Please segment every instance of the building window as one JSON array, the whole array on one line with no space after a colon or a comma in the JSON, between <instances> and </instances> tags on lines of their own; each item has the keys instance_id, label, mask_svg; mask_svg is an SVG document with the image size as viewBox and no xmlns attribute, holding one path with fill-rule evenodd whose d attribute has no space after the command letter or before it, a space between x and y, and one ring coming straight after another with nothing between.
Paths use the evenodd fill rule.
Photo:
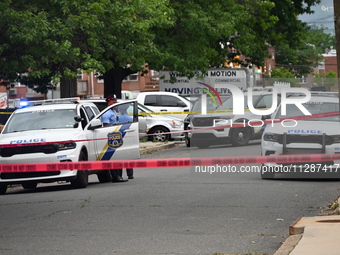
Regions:
<instances>
[{"instance_id":1,"label":"building window","mask_svg":"<svg viewBox=\"0 0 340 255\"><path fill-rule=\"evenodd\" d=\"M325 63L326 62L323 61L319 62L318 69L320 70L324 70L325 68Z\"/></svg>"},{"instance_id":2,"label":"building window","mask_svg":"<svg viewBox=\"0 0 340 255\"><path fill-rule=\"evenodd\" d=\"M138 81L138 73L133 73L135 74L128 75L123 81Z\"/></svg>"},{"instance_id":3,"label":"building window","mask_svg":"<svg viewBox=\"0 0 340 255\"><path fill-rule=\"evenodd\" d=\"M83 80L83 73L82 72L78 72L77 75L77 79L79 80Z\"/></svg>"},{"instance_id":4,"label":"building window","mask_svg":"<svg viewBox=\"0 0 340 255\"><path fill-rule=\"evenodd\" d=\"M154 70L151 70L151 76L159 76L159 72Z\"/></svg>"},{"instance_id":5,"label":"building window","mask_svg":"<svg viewBox=\"0 0 340 255\"><path fill-rule=\"evenodd\" d=\"M300 83L307 83L307 78L304 76L303 75L300 79Z\"/></svg>"},{"instance_id":6,"label":"building window","mask_svg":"<svg viewBox=\"0 0 340 255\"><path fill-rule=\"evenodd\" d=\"M102 74L98 73L97 73L93 76L97 78L97 83L104 83L104 79Z\"/></svg>"}]
</instances>

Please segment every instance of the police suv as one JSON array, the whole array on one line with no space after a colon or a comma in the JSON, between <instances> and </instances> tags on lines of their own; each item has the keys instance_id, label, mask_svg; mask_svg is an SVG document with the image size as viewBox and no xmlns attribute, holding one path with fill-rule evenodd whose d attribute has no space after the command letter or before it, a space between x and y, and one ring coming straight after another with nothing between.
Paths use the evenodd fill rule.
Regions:
<instances>
[{"instance_id":1,"label":"police suv","mask_svg":"<svg viewBox=\"0 0 340 255\"><path fill-rule=\"evenodd\" d=\"M339 111L339 100L337 93L317 92L311 92L311 100L301 105L312 114L326 114L320 118L313 118L302 120L294 120L294 117L304 115L300 108L293 104L286 105L286 114L281 114L281 105L273 115L273 119L283 119L275 123L268 124L265 129L261 141L261 153L266 156L273 155L320 154L324 153L329 154L340 153L340 131L339 114L336 116L328 113ZM309 178L319 177L323 178L329 174L338 172L340 175L340 167L336 162L330 161L328 162L308 162L279 164L275 163L267 163L262 166L261 175L262 178L274 178L275 174L284 174L288 173L296 177Z\"/></svg>"},{"instance_id":2,"label":"police suv","mask_svg":"<svg viewBox=\"0 0 340 255\"><path fill-rule=\"evenodd\" d=\"M188 133L188 139L190 139L190 146L196 146L200 148L206 148L212 145L224 143L230 143L235 146L242 146L247 144L252 139L260 139L264 128L260 125L251 125L251 122L256 121L261 121L263 116L254 114L249 110L248 101L248 93L245 91L243 101L243 106L241 101L238 101L231 96L224 101L220 106L216 108L214 113L200 114L195 115L190 118L190 124L191 132ZM252 103L254 108L259 110L264 109L271 108L273 104L273 96L272 92L266 91L254 91L252 94ZM234 103L245 109L244 110L244 114L233 114ZM277 105L275 105L273 109L276 109ZM231 127L222 127L229 125ZM240 126L234 125L239 124Z\"/></svg>"},{"instance_id":3,"label":"police suv","mask_svg":"<svg viewBox=\"0 0 340 255\"><path fill-rule=\"evenodd\" d=\"M32 101L28 107L15 110L4 127L0 136L0 164L63 162L69 162L123 159L136 159L140 157L139 150L138 115L137 101L132 100L112 105L99 112L98 108L92 103L79 102L75 99L63 99L59 100ZM111 181L110 171L89 169L85 171L62 169L64 170L37 172L0 172L0 194L5 194L9 184L20 184L26 189L34 189L38 183L43 183L59 181L68 181L75 188L85 188L88 183L88 174L97 174L99 182L107 182ZM101 115L113 108L117 109L121 104L126 104L133 110L130 114L134 117L132 122L122 123L107 127L102 127Z\"/></svg>"}]
</instances>

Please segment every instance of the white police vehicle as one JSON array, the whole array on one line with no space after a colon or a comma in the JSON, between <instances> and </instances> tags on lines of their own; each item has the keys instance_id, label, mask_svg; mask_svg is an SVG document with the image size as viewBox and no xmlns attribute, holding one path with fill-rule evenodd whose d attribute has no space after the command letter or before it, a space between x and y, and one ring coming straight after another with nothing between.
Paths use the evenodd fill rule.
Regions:
<instances>
[{"instance_id":1,"label":"white police vehicle","mask_svg":"<svg viewBox=\"0 0 340 255\"><path fill-rule=\"evenodd\" d=\"M202 98L200 97L193 102L193 105L190 114L188 114L184 120L184 130L186 130L184 134L184 138L186 146L189 147L191 146L190 140L191 134L189 135L190 132L191 128L190 123L192 118L198 114L201 114L202 106ZM211 97L206 97L206 108L207 112L211 112L215 110L219 105L216 99ZM222 102L226 101L232 95L221 95L220 98Z\"/></svg>"},{"instance_id":2,"label":"white police vehicle","mask_svg":"<svg viewBox=\"0 0 340 255\"><path fill-rule=\"evenodd\" d=\"M180 140L184 138L183 129L184 131L184 125L182 120L178 118L168 115L159 115L155 114L152 110L142 104L138 103L138 114L139 130L139 134L140 138L146 138L151 141L164 142L168 140ZM100 110L106 108L107 104L105 99L85 99L83 100L79 100L79 102L91 102L95 104ZM130 114L134 111L132 106L127 109L127 112ZM125 100L118 99L118 102L124 102Z\"/></svg>"},{"instance_id":3,"label":"white police vehicle","mask_svg":"<svg viewBox=\"0 0 340 255\"><path fill-rule=\"evenodd\" d=\"M244 104L243 106L245 110L244 114L240 115L233 115L234 100L232 96L225 100L220 106L216 108L214 113L198 114L191 117L190 124L191 132L188 133L188 139L190 139L190 146L196 146L200 148L206 148L212 145L230 143L235 146L242 146L247 144L252 139L260 139L264 128L260 125L255 126L251 126L251 121L261 121L263 116L256 115L249 111L248 102L247 98L248 94L244 92ZM253 105L255 109L262 109L271 108L273 103L273 96L272 92L264 91L254 91L252 94ZM234 125L234 127L226 128L221 126ZM234 124L241 124L241 126L237 126Z\"/></svg>"},{"instance_id":4,"label":"white police vehicle","mask_svg":"<svg viewBox=\"0 0 340 255\"><path fill-rule=\"evenodd\" d=\"M99 112L98 108L92 103L79 102L75 99L32 101L31 106L15 110L4 127L0 136L0 164L59 162L71 162L101 160L128 159L136 159L140 157L139 150L138 117L137 101L132 100L115 104ZM110 171L89 169L85 171L63 169L63 170L40 172L18 172L0 173L0 194L5 194L8 184L20 184L26 189L31 189L36 187L38 183L43 183L59 181L69 181L74 188L85 188L88 183L88 174L97 174L99 182L107 182L111 181ZM133 122L122 123L107 127L103 127L100 117L105 112L125 103L133 109Z\"/></svg>"},{"instance_id":5,"label":"white police vehicle","mask_svg":"<svg viewBox=\"0 0 340 255\"><path fill-rule=\"evenodd\" d=\"M327 117L292 121L293 117L304 115L296 105L292 104L288 104L286 110L286 115L281 114L281 105L273 115L272 119L288 119L284 122L279 122L267 125L263 133L261 141L261 154L267 156L273 155L320 154L324 153L329 154L340 153L340 129L339 116L329 116ZM261 177L265 179L270 178L274 178L277 173L285 174L287 173L296 177L309 178L322 178L337 171L340 176L340 167L337 162L330 161L328 162L308 162L279 164L275 163L267 163L262 166ZM311 114L320 114L339 111L339 99L336 94L319 92L314 94L312 91L310 101L302 104Z\"/></svg>"}]
</instances>

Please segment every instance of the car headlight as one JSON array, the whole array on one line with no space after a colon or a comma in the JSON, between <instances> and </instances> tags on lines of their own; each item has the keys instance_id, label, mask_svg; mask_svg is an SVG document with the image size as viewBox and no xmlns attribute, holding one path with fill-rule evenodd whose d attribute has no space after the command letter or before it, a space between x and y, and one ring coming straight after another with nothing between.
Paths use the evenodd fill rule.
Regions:
<instances>
[{"instance_id":1,"label":"car headlight","mask_svg":"<svg viewBox=\"0 0 340 255\"><path fill-rule=\"evenodd\" d=\"M333 135L331 136L332 138L334 143L340 143L340 135Z\"/></svg>"},{"instance_id":2,"label":"car headlight","mask_svg":"<svg viewBox=\"0 0 340 255\"><path fill-rule=\"evenodd\" d=\"M173 121L171 123L174 128L179 127L180 127L184 124L183 123L182 121L171 120Z\"/></svg>"},{"instance_id":3,"label":"car headlight","mask_svg":"<svg viewBox=\"0 0 340 255\"><path fill-rule=\"evenodd\" d=\"M265 133L263 137L264 140L267 141L277 142L281 140L282 140L282 135L273 133Z\"/></svg>"},{"instance_id":4,"label":"car headlight","mask_svg":"<svg viewBox=\"0 0 340 255\"><path fill-rule=\"evenodd\" d=\"M62 150L75 149L76 147L76 143L74 142L66 142L64 143L56 143L54 144L58 150Z\"/></svg>"}]
</instances>

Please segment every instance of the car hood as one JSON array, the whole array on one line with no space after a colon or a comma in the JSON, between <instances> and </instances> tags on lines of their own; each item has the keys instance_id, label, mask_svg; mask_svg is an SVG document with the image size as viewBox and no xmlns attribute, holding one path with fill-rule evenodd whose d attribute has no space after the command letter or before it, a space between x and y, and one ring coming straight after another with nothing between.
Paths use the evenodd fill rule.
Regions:
<instances>
[{"instance_id":1,"label":"car hood","mask_svg":"<svg viewBox=\"0 0 340 255\"><path fill-rule=\"evenodd\" d=\"M76 140L80 138L79 133L74 129L58 129L58 131L55 129L48 129L44 130L33 130L20 132L1 134L0 137L0 144L14 144L31 143L50 142L59 141L63 141Z\"/></svg>"},{"instance_id":2,"label":"car hood","mask_svg":"<svg viewBox=\"0 0 340 255\"><path fill-rule=\"evenodd\" d=\"M333 135L340 134L340 123L331 121L301 121L299 120L295 122L294 121L288 122L272 123L266 125L265 132L281 134L285 133L289 134L312 135L321 135L324 133L328 135Z\"/></svg>"}]
</instances>

